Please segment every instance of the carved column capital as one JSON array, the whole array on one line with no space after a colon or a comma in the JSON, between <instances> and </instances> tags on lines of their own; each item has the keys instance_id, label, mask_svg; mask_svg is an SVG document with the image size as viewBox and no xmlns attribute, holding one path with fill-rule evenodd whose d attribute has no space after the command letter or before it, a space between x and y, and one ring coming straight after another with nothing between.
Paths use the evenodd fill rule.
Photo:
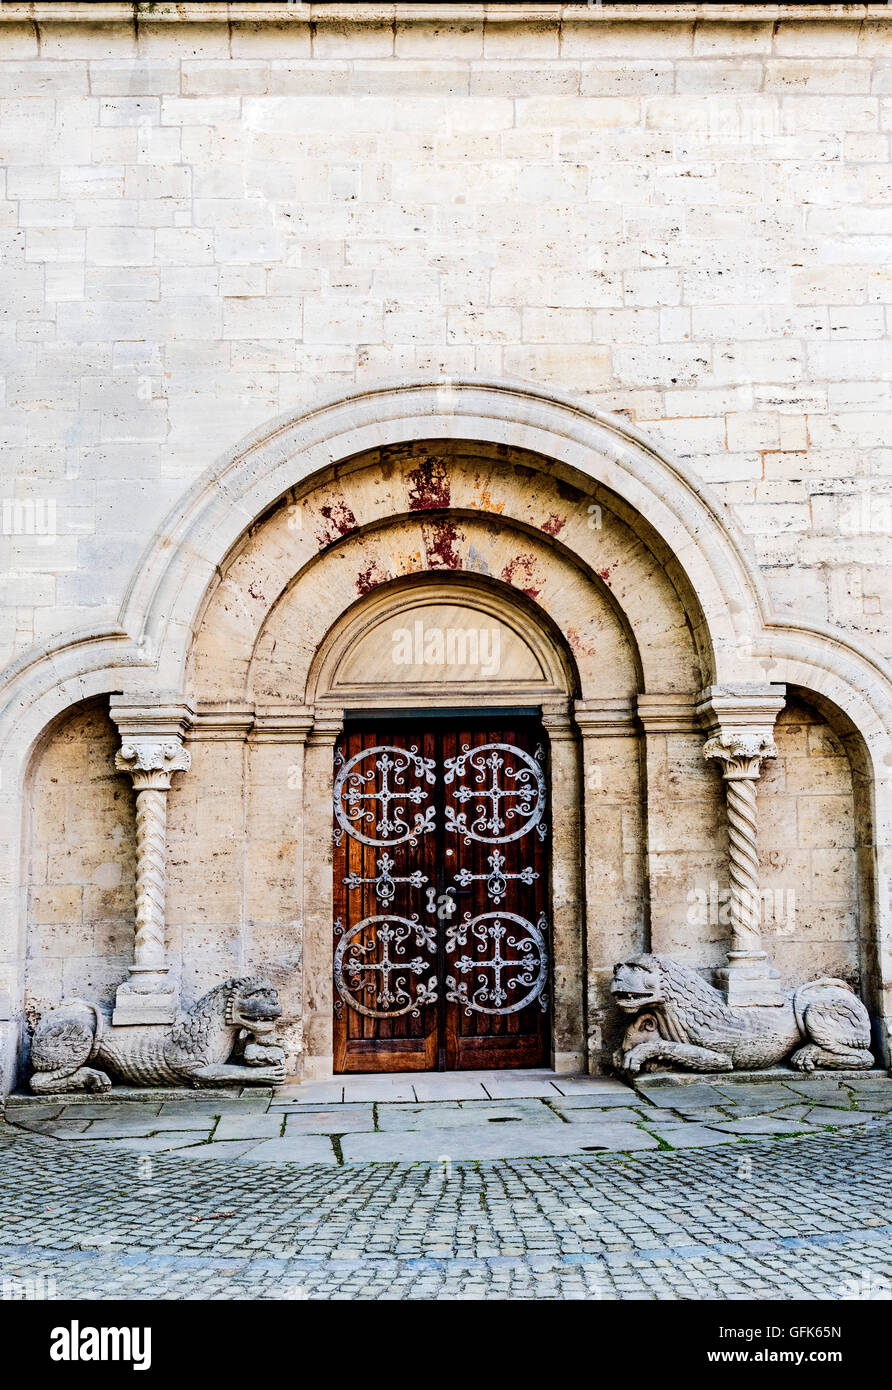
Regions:
<instances>
[{"instance_id":1,"label":"carved column capital","mask_svg":"<svg viewBox=\"0 0 892 1390\"><path fill-rule=\"evenodd\" d=\"M767 730L727 730L712 736L706 742L703 750L704 758L717 760L722 763L723 778L727 781L744 779L755 780L760 776L762 760L777 757L777 749L771 732Z\"/></svg>"},{"instance_id":2,"label":"carved column capital","mask_svg":"<svg viewBox=\"0 0 892 1390\"><path fill-rule=\"evenodd\" d=\"M170 788L172 774L178 771L188 771L191 765L191 755L177 739L136 738L128 737L114 757L117 771L130 773L136 791L148 789L166 790Z\"/></svg>"}]
</instances>

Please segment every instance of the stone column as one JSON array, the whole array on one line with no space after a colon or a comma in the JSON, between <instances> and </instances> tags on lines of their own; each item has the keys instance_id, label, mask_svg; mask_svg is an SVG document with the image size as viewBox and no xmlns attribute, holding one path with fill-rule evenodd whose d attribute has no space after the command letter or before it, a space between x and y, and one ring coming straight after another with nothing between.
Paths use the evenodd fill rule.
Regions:
<instances>
[{"instance_id":1,"label":"stone column","mask_svg":"<svg viewBox=\"0 0 892 1390\"><path fill-rule=\"evenodd\" d=\"M552 1066L556 1073L572 1074L585 1068L585 987L584 912L582 881L582 843L580 757L578 737L571 721L567 700L543 709L542 721L550 746L552 846L552 952L551 975L552 1014Z\"/></svg>"},{"instance_id":2,"label":"stone column","mask_svg":"<svg viewBox=\"0 0 892 1390\"><path fill-rule=\"evenodd\" d=\"M705 758L721 763L726 796L728 821L731 943L728 952L728 966L716 974L732 1006L779 1005L784 1002L777 972L771 965L761 943L756 786L764 759L777 757L772 725L785 700L776 687L760 692L737 692L711 691L697 709L710 725L710 735L703 748Z\"/></svg>"},{"instance_id":3,"label":"stone column","mask_svg":"<svg viewBox=\"0 0 892 1390\"><path fill-rule=\"evenodd\" d=\"M134 956L128 978L118 988L113 1019L115 1025L166 1023L174 1020L179 1002L177 990L169 983L165 949L165 909L167 878L166 834L167 816L167 796L173 772L189 770L192 758L181 741L188 717L183 709L143 712L155 726L142 732L133 732L134 712L112 705L112 715L123 734L122 745L115 758L116 770L130 773L136 793L136 894Z\"/></svg>"}]
</instances>

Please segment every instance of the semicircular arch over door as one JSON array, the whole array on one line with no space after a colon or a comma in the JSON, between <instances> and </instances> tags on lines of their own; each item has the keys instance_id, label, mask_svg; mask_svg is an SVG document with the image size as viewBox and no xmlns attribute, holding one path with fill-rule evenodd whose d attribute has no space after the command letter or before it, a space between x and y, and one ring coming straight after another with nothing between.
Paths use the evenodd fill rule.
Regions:
<instances>
[{"instance_id":1,"label":"semicircular arch over door","mask_svg":"<svg viewBox=\"0 0 892 1390\"><path fill-rule=\"evenodd\" d=\"M308 697L345 721L334 748L332 891L333 1068L335 1072L502 1068L549 1065L552 1059L553 947L550 757L542 710L565 716L579 681L572 656L536 605L498 585L468 576L427 574L386 585L348 611L320 646L308 682Z\"/></svg>"}]
</instances>

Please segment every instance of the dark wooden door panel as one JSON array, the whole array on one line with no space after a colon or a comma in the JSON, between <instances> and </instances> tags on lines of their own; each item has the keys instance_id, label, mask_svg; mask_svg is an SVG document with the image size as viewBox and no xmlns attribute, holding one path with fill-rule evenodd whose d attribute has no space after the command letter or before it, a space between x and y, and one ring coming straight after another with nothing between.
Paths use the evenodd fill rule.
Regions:
<instances>
[{"instance_id":1,"label":"dark wooden door panel","mask_svg":"<svg viewBox=\"0 0 892 1390\"><path fill-rule=\"evenodd\" d=\"M388 721L348 726L336 749L334 879L335 1071L383 1071L536 1066L548 1056L548 838L547 793L541 726L532 718L494 725L480 719L412 726Z\"/></svg>"}]
</instances>

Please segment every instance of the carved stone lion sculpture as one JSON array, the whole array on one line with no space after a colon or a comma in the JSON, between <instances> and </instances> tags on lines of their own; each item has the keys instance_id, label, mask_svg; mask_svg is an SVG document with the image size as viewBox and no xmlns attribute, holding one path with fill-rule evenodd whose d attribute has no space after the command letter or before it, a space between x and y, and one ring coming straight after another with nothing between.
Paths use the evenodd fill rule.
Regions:
<instances>
[{"instance_id":1,"label":"carved stone lion sculpture","mask_svg":"<svg viewBox=\"0 0 892 1390\"><path fill-rule=\"evenodd\" d=\"M634 1015L614 1062L619 1070L632 1075L661 1063L698 1071L756 1070L777 1065L788 1056L793 1067L809 1073L818 1068L852 1069L871 1068L874 1059L870 1050L870 1019L864 1006L845 981L821 978L799 987L781 1007L732 1009L722 995L697 973L662 955L642 954L617 964L610 992L621 1011Z\"/></svg>"},{"instance_id":2,"label":"carved stone lion sculpture","mask_svg":"<svg viewBox=\"0 0 892 1390\"><path fill-rule=\"evenodd\" d=\"M271 1037L281 1013L275 988L262 978L231 978L207 993L171 1024L115 1028L99 1006L74 999L46 1013L39 1021L32 1042L31 1091L39 1094L76 1091L105 1091L112 1085L110 1075L130 1085L211 1087L257 1083L274 1084L284 1081L284 1052ZM236 1043L245 1033L249 1036L243 1051L244 1064L229 1063ZM92 1067L94 1061L109 1071Z\"/></svg>"}]
</instances>

